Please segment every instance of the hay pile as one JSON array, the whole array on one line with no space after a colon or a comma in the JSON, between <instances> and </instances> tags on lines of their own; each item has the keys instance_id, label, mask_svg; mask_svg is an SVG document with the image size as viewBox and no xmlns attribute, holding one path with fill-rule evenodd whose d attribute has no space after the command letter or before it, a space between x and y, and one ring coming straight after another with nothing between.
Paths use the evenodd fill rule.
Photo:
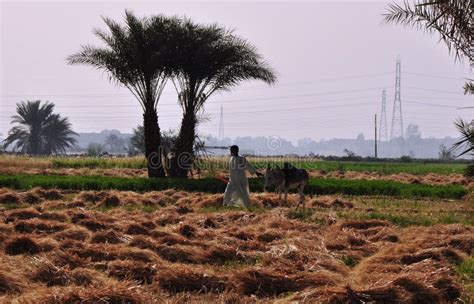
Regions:
<instances>
[{"instance_id":1,"label":"hay pile","mask_svg":"<svg viewBox=\"0 0 474 304\"><path fill-rule=\"evenodd\" d=\"M394 174L384 175L379 172L368 172L346 171L345 172L339 171L334 171L328 172L316 170L310 170L309 173L312 178L348 179L361 180L382 180L395 181L405 183L416 184L439 185L444 185L449 184L466 186L468 188L474 188L474 179L455 173L443 175L440 174L430 173L423 175L415 175L403 172Z\"/></svg>"},{"instance_id":2,"label":"hay pile","mask_svg":"<svg viewBox=\"0 0 474 304\"><path fill-rule=\"evenodd\" d=\"M67 200L81 202L89 207L71 207L58 210L46 210L45 204L52 201L37 193L42 200L33 207L2 212L0 227L0 297L7 302L64 303L93 303L107 301L112 303L211 302L249 303L253 302L352 303L393 301L417 303L427 299L432 303L452 302L463 292L453 269L473 253L473 227L460 225L401 228L382 220L335 220L329 225L306 218L291 217L288 209L272 206L275 194L261 194L251 197L259 204L273 207L257 212L213 208L222 196L167 190L144 194L114 191L90 191L67 195ZM315 197L310 203L315 207L313 215L332 209L328 212L348 212L354 205L342 196ZM139 209L114 208L117 201L119 206L157 206L156 210L144 212ZM58 193L64 197L55 202L63 202L66 193Z\"/></svg>"}]
</instances>

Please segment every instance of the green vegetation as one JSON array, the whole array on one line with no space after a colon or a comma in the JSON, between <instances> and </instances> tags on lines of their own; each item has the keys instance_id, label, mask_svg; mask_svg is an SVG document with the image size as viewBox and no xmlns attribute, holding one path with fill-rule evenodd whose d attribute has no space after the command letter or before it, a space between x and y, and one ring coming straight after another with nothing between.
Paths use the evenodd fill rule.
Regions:
<instances>
[{"instance_id":1,"label":"green vegetation","mask_svg":"<svg viewBox=\"0 0 474 304\"><path fill-rule=\"evenodd\" d=\"M0 206L0 211L12 210L17 209L28 208L29 206L29 204L23 203L19 204L15 204L7 203L9 204L1 203Z\"/></svg>"},{"instance_id":2,"label":"green vegetation","mask_svg":"<svg viewBox=\"0 0 474 304\"><path fill-rule=\"evenodd\" d=\"M353 209L349 209L341 210L337 212L338 217L349 219L357 219L361 220L370 219L379 219L389 221L400 227L417 226L430 226L438 224L452 224L457 223L461 224L474 225L474 214L472 208L472 202L438 200L432 199L425 199L419 198L414 200L409 198L377 197L378 198L362 197L354 197L350 200L359 207L357 210Z\"/></svg>"},{"instance_id":3,"label":"green vegetation","mask_svg":"<svg viewBox=\"0 0 474 304\"><path fill-rule=\"evenodd\" d=\"M462 174L466 164L454 163L435 163L413 162L408 163L398 162L372 162L338 161L319 161L315 160L311 161L307 161L295 159L292 163L298 167L309 170L317 170L329 172L334 171L345 171L368 172L377 172L383 174L407 173L417 175L421 175L430 173L443 174L457 173ZM268 161L264 160L254 161L255 166L262 169L267 166ZM271 164L278 164L282 166L285 159L275 161L272 159Z\"/></svg>"},{"instance_id":4,"label":"green vegetation","mask_svg":"<svg viewBox=\"0 0 474 304\"><path fill-rule=\"evenodd\" d=\"M457 173L462 174L467 165L460 163L434 163L412 162L408 163L396 162L370 162L310 160L290 159L289 161L298 167L310 170L322 170L327 172L336 171L375 172L383 174L407 173L417 175L421 175L430 173L443 174ZM84 167L93 168L126 168L143 169L147 167L143 157L123 158L107 158L85 157L79 157L75 158L50 158L54 168L80 168ZM227 169L228 163L228 159L216 159L204 160L198 165L202 169ZM249 158L258 169L263 169L270 163L282 166L287 159L273 159L271 160L263 158Z\"/></svg>"},{"instance_id":5,"label":"green vegetation","mask_svg":"<svg viewBox=\"0 0 474 304\"><path fill-rule=\"evenodd\" d=\"M465 278L469 280L474 280L474 257L470 257L463 261L457 268L458 273Z\"/></svg>"},{"instance_id":6,"label":"green vegetation","mask_svg":"<svg viewBox=\"0 0 474 304\"><path fill-rule=\"evenodd\" d=\"M55 188L73 190L101 190L106 189L127 190L141 192L153 190L163 190L172 188L178 190L214 193L223 193L227 184L219 180L211 178L201 179L161 179L131 178L96 176L22 175L12 175L10 176L0 176L0 187L7 187L17 189L29 189L34 187ZM319 195L326 194L365 195L390 196L410 198L417 197L447 198L458 199L467 194L468 190L459 185L434 186L419 184L406 184L392 181L372 180L311 179L306 189L306 193ZM260 192L262 188L262 179L250 179L250 187L252 191Z\"/></svg>"},{"instance_id":7,"label":"green vegetation","mask_svg":"<svg viewBox=\"0 0 474 304\"><path fill-rule=\"evenodd\" d=\"M314 213L314 211L310 209L308 209L304 210L300 209L289 210L288 217L291 219L297 219L303 221L310 221Z\"/></svg>"},{"instance_id":8,"label":"green vegetation","mask_svg":"<svg viewBox=\"0 0 474 304\"><path fill-rule=\"evenodd\" d=\"M474 217L472 212L462 210L462 211L453 210L439 213L435 213L425 210L422 212L411 212L409 210L401 210L397 211L391 210L381 210L366 212L368 211L339 211L337 215L339 218L363 220L372 219L387 220L400 227L419 226L430 226L438 224L452 224L456 223L470 225L474 225Z\"/></svg>"},{"instance_id":9,"label":"green vegetation","mask_svg":"<svg viewBox=\"0 0 474 304\"><path fill-rule=\"evenodd\" d=\"M358 262L354 257L350 256L343 256L341 259L343 263L347 266L352 268L358 264Z\"/></svg>"},{"instance_id":10,"label":"green vegetation","mask_svg":"<svg viewBox=\"0 0 474 304\"><path fill-rule=\"evenodd\" d=\"M474 298L474 257L471 256L465 260L459 265L455 268L462 281L465 288L466 292L463 298L464 299L465 297L465 302L462 303L473 303L471 302Z\"/></svg>"},{"instance_id":11,"label":"green vegetation","mask_svg":"<svg viewBox=\"0 0 474 304\"><path fill-rule=\"evenodd\" d=\"M377 195L403 197L407 198L420 197L447 198L460 199L468 192L465 188L459 185L452 185L434 186L419 184L407 184L398 182L379 180L355 180L333 179L311 179L307 188L307 193L318 194L333 194L356 195Z\"/></svg>"}]
</instances>

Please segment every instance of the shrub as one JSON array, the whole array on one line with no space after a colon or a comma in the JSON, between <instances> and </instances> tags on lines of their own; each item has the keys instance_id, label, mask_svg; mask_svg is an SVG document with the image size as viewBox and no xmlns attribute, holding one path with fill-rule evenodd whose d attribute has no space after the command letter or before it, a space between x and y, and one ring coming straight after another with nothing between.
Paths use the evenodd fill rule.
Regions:
<instances>
[{"instance_id":1,"label":"shrub","mask_svg":"<svg viewBox=\"0 0 474 304\"><path fill-rule=\"evenodd\" d=\"M97 143L90 143L87 147L87 154L90 156L98 156L105 152L105 146L101 144Z\"/></svg>"},{"instance_id":2,"label":"shrub","mask_svg":"<svg viewBox=\"0 0 474 304\"><path fill-rule=\"evenodd\" d=\"M474 164L471 164L467 166L464 171L464 176L469 177L474 177Z\"/></svg>"},{"instance_id":3,"label":"shrub","mask_svg":"<svg viewBox=\"0 0 474 304\"><path fill-rule=\"evenodd\" d=\"M400 161L406 163L410 162L412 161L412 157L407 155L404 155L400 157Z\"/></svg>"}]
</instances>

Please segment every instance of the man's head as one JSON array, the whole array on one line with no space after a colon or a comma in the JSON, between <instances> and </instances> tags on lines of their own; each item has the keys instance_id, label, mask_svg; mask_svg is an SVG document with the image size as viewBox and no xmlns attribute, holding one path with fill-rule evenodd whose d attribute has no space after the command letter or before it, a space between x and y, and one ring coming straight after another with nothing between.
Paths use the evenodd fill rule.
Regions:
<instances>
[{"instance_id":1,"label":"man's head","mask_svg":"<svg viewBox=\"0 0 474 304\"><path fill-rule=\"evenodd\" d=\"M232 145L230 148L230 152L232 156L238 156L239 151L239 147L236 145Z\"/></svg>"}]
</instances>

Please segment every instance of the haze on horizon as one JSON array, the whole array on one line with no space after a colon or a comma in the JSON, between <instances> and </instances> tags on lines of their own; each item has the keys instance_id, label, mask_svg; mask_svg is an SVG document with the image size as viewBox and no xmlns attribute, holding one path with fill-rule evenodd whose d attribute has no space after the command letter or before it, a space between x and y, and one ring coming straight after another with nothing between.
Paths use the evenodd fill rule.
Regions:
<instances>
[{"instance_id":1,"label":"haze on horizon","mask_svg":"<svg viewBox=\"0 0 474 304\"><path fill-rule=\"evenodd\" d=\"M236 33L254 44L278 74L279 80L273 88L258 82L243 83L231 91L212 96L206 106L206 120L198 126L201 134L218 134L220 110L223 106L225 136L233 138L240 136L278 136L294 141L299 138L308 137L316 140L334 138L354 138L361 132L368 138L373 138L373 114L380 114L382 88L387 89L387 122L390 129L393 102L396 58L400 54L402 62L402 100L404 127L411 123L419 125L423 137L458 137L453 122L457 117L471 120L474 116L473 109L461 110L456 108L473 106L472 97L463 95L464 78L473 77L467 62L457 62L435 35L431 36L414 29L382 24L382 14L386 12L388 1L358 2L329 2L316 1L295 3L291 2L172 2L22 2L5 1L0 4L1 18L0 132L5 136L10 128L10 116L14 114L16 103L25 100L47 100L56 104L56 111L70 118L75 132L98 132L104 129L116 129L128 133L142 121L141 108L130 92L108 81L106 75L87 66L67 66L65 57L78 51L82 44L101 45L92 32L93 28L105 28L101 15L122 21L125 8L141 16L156 14L187 16L200 23L218 23L234 29ZM169 83L159 103L159 122L162 130L178 129L181 119L181 113L173 87Z\"/></svg>"}]
</instances>

